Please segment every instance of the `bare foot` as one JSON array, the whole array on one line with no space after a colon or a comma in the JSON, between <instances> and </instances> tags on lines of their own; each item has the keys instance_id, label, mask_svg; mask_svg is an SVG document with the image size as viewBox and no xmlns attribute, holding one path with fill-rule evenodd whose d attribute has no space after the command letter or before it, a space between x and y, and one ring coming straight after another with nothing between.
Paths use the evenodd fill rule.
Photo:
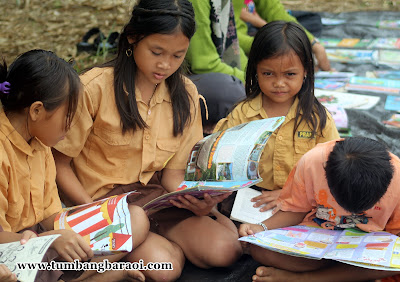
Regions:
<instances>
[{"instance_id":1,"label":"bare foot","mask_svg":"<svg viewBox=\"0 0 400 282\"><path fill-rule=\"evenodd\" d=\"M271 267L269 267L261 266L257 268L256 273L252 278L252 281L269 281L278 282L283 281L281 282L292 281L298 281L298 279L300 274L299 273L291 272Z\"/></svg>"}]
</instances>

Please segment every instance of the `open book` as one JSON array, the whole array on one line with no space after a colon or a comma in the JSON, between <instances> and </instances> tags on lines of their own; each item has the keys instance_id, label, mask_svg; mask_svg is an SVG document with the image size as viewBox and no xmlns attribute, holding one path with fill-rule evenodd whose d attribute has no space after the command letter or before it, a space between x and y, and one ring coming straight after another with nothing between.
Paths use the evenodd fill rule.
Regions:
<instances>
[{"instance_id":1,"label":"open book","mask_svg":"<svg viewBox=\"0 0 400 282\"><path fill-rule=\"evenodd\" d=\"M285 117L276 117L267 119L257 120L242 124L223 131L214 133L200 140L193 148L189 157L185 175L185 180L181 183L176 191L161 196L144 205L143 209L149 214L162 209L172 207L171 200L178 200L179 196L189 194L200 199L206 193L213 196L251 186L262 181L258 172L258 164L263 150L270 136L283 122Z\"/></svg>"},{"instance_id":2,"label":"open book","mask_svg":"<svg viewBox=\"0 0 400 282\"><path fill-rule=\"evenodd\" d=\"M294 256L298 256L310 259L332 259L357 266L374 269L400 271L400 241L399 237L390 233L381 231L368 233L357 229L334 230L298 225L270 230L239 238L239 240L247 242L274 251Z\"/></svg>"},{"instance_id":3,"label":"open book","mask_svg":"<svg viewBox=\"0 0 400 282\"><path fill-rule=\"evenodd\" d=\"M127 200L128 195L138 192L132 192L114 196L93 202L93 203L71 207L63 209L55 218L54 229L68 229L80 234L91 247L95 255L106 255L121 252L128 252L132 251L132 244L131 223Z\"/></svg>"},{"instance_id":4,"label":"open book","mask_svg":"<svg viewBox=\"0 0 400 282\"><path fill-rule=\"evenodd\" d=\"M46 252L56 238L62 235L56 234L55 235L51 235L33 238L29 239L24 245L21 245L19 241L8 243L0 244L0 263L5 264L10 271L14 273L17 277L18 281L27 282L34 282L36 276L39 269L35 267L29 268L31 267L27 265L28 263L32 265L41 262ZM17 263L22 263L25 269L19 268L17 267Z\"/></svg>"},{"instance_id":5,"label":"open book","mask_svg":"<svg viewBox=\"0 0 400 282\"><path fill-rule=\"evenodd\" d=\"M242 189L238 190L235 199L230 216L230 219L238 221L244 223L253 223L253 224L261 222L267 219L272 216L273 209L271 209L263 212L259 211L262 206L258 207L254 207L255 202L251 202L251 199L258 196L262 194L262 192L256 190L249 187Z\"/></svg>"}]
</instances>

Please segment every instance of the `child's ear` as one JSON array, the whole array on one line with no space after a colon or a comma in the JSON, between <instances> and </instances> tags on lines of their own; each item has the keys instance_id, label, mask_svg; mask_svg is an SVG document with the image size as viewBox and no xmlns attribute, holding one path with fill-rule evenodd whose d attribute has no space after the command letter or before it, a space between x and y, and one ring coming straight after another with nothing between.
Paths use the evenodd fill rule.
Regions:
<instances>
[{"instance_id":1,"label":"child's ear","mask_svg":"<svg viewBox=\"0 0 400 282\"><path fill-rule=\"evenodd\" d=\"M127 39L130 45L133 45L137 40L136 41L136 36L128 36Z\"/></svg>"},{"instance_id":2,"label":"child's ear","mask_svg":"<svg viewBox=\"0 0 400 282\"><path fill-rule=\"evenodd\" d=\"M37 121L41 119L45 116L46 112L43 103L40 101L35 101L29 108L29 115L32 121Z\"/></svg>"}]
</instances>

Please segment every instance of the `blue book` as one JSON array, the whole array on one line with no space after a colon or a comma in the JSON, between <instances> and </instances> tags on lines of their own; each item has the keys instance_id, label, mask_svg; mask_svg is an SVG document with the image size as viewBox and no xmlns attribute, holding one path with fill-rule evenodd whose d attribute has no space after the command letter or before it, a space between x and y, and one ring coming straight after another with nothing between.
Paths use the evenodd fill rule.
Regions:
<instances>
[{"instance_id":1,"label":"blue book","mask_svg":"<svg viewBox=\"0 0 400 282\"><path fill-rule=\"evenodd\" d=\"M385 110L395 111L400 112L400 97L398 96L394 96L390 95L388 96L387 96L385 104Z\"/></svg>"}]
</instances>

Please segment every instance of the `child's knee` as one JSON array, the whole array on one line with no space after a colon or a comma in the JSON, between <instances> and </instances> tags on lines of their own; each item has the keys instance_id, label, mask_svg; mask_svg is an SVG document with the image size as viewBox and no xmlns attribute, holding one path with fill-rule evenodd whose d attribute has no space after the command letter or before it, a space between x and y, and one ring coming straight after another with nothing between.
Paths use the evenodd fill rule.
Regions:
<instances>
[{"instance_id":1,"label":"child's knee","mask_svg":"<svg viewBox=\"0 0 400 282\"><path fill-rule=\"evenodd\" d=\"M128 205L129 208L131 220L131 227L132 231L133 241L134 248L141 244L146 238L148 234L150 225L148 217L144 210L141 207L133 205Z\"/></svg>"}]
</instances>

